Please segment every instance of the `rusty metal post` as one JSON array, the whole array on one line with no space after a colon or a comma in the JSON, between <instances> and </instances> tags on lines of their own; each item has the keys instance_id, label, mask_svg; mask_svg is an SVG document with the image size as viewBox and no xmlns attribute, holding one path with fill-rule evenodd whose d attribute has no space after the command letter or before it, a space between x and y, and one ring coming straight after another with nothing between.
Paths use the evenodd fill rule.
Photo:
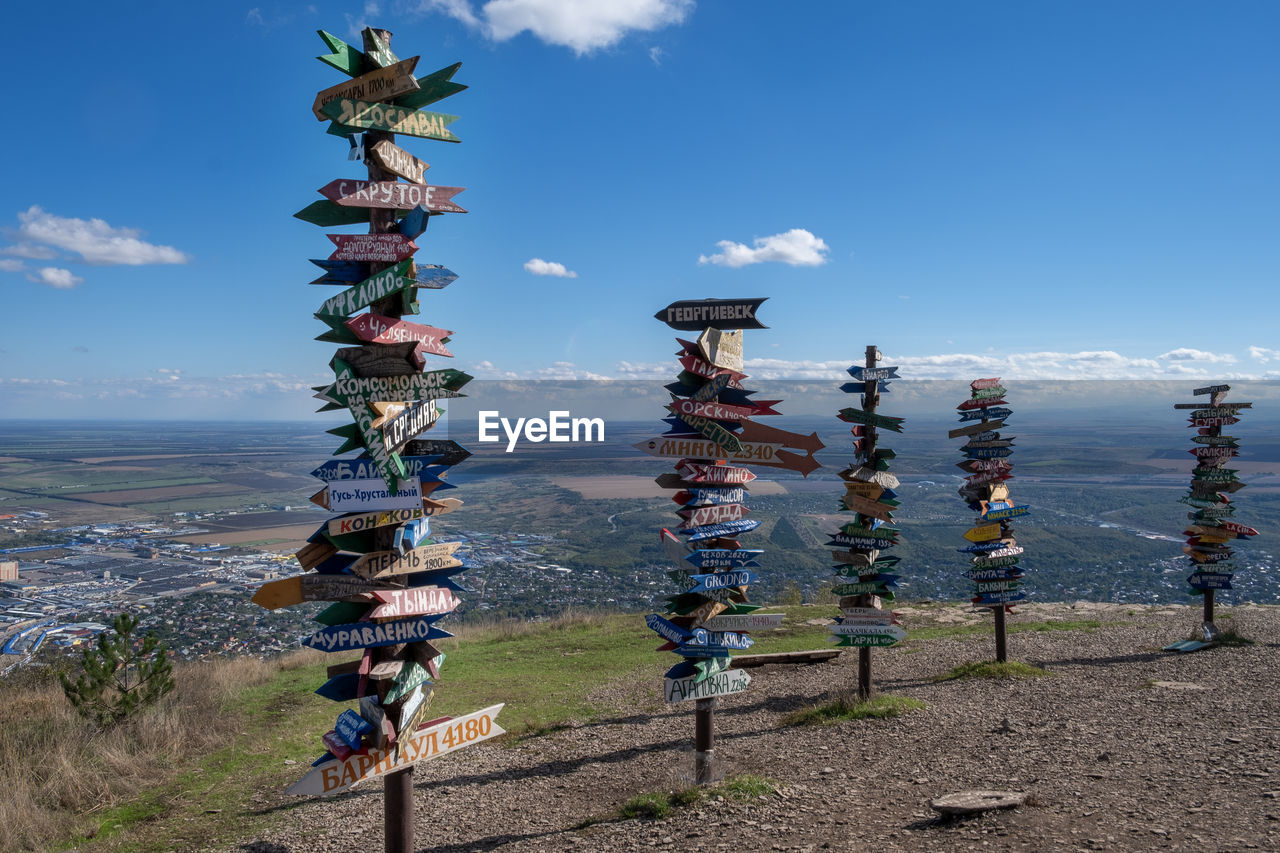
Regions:
<instances>
[{"instance_id":1,"label":"rusty metal post","mask_svg":"<svg viewBox=\"0 0 1280 853\"><path fill-rule=\"evenodd\" d=\"M695 783L700 786L711 784L714 780L714 713L717 703L716 697L696 699L695 718Z\"/></svg>"}]
</instances>

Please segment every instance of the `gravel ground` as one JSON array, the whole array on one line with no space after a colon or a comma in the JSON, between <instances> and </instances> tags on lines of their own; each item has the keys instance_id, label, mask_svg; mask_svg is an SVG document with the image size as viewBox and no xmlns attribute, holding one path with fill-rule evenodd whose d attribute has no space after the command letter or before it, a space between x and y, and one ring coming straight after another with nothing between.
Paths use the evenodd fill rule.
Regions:
<instances>
[{"instance_id":1,"label":"gravel ground","mask_svg":"<svg viewBox=\"0 0 1280 853\"><path fill-rule=\"evenodd\" d=\"M1046 668L1053 676L1039 679L934 681L930 678L964 662L992 659L990 635L939 639L874 651L875 679L879 691L920 699L927 708L892 719L793 728L781 724L786 713L823 700L856 681L856 651L825 665L754 668L748 691L722 699L716 715L718 772L759 774L779 784L778 793L748 801L704 801L663 820L617 820L616 809L634 794L685 787L692 772L693 702L668 706L656 702L658 684L616 683L600 691L599 706L619 709L606 719L510 744L485 743L416 767L416 848L425 851L703 851L1202 850L1280 849L1280 607L1243 606L1220 610L1234 618L1218 622L1256 641L1253 646L1223 647L1180 656L1159 649L1190 634L1199 614L1191 608L1081 604L1020 605L1010 622L1050 619L1102 619L1098 630L1017 633L1010 636L1010 658ZM229 848L242 853L383 849L381 786L376 782L330 800L295 801L273 792L258 806L280 810L281 822L271 833ZM972 788L1027 792L1026 806L969 818L942 818L928 806L935 797ZM974 618L958 606L926 613L900 606L907 627Z\"/></svg>"}]
</instances>

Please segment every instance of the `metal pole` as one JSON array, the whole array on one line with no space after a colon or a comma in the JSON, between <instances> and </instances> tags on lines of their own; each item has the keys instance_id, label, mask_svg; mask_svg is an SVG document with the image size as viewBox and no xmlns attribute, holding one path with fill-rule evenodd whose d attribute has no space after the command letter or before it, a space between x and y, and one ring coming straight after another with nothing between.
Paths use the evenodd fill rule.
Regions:
<instances>
[{"instance_id":1,"label":"metal pole","mask_svg":"<svg viewBox=\"0 0 1280 853\"><path fill-rule=\"evenodd\" d=\"M695 720L695 783L700 786L711 784L714 780L714 711L718 702L715 697L696 699Z\"/></svg>"},{"instance_id":2,"label":"metal pole","mask_svg":"<svg viewBox=\"0 0 1280 853\"><path fill-rule=\"evenodd\" d=\"M1203 598L1203 620L1206 625L1212 626L1214 619L1215 595L1215 590L1211 589L1206 589Z\"/></svg>"}]
</instances>

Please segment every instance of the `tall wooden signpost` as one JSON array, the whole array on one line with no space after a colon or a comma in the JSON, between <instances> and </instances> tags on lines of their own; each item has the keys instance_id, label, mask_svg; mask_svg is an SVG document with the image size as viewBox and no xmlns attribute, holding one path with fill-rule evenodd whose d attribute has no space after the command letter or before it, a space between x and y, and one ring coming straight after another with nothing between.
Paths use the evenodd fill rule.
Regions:
<instances>
[{"instance_id":1,"label":"tall wooden signpost","mask_svg":"<svg viewBox=\"0 0 1280 853\"><path fill-rule=\"evenodd\" d=\"M269 610L313 600L335 602L316 617L321 627L303 643L328 652L356 652L359 657L329 667L329 680L315 692L339 703L358 703L338 713L332 730L320 738L326 751L289 793L330 795L377 777L385 777L385 850L403 853L413 849L412 765L504 733L495 721L500 704L460 717L429 720L427 713L444 658L431 641L451 636L434 624L459 605L454 577L464 566L453 554L459 543L433 541L432 520L456 509L462 502L439 495L451 486L442 479L448 468L470 455L452 441L416 438L437 423L440 399L455 397L471 377L452 368L422 372L429 357L447 356L450 331L400 319L418 312L417 288L441 288L457 277L437 265L417 265L413 258L431 215L465 211L451 200L462 189L421 183L426 164L395 145L395 132L457 142L446 126L456 118L419 109L467 87L450 81L458 64L417 79L412 74L419 58L399 60L391 51L388 31L365 29L362 51L321 30L320 34L332 53L318 58L351 78L318 93L311 107L316 118L330 121L328 133L349 139L350 160L364 160L368 174L334 180L318 190L325 197L294 215L325 227L366 223L369 234L328 234L335 251L326 259L313 261L325 272L315 283L341 287L315 313L328 329L316 339L346 345L330 360L334 381L316 389L324 410L348 411L353 422L329 431L344 440L334 456L358 450L358 458L325 462L312 473L325 485L311 500L339 514L320 527L296 556L305 574L263 585L252 599Z\"/></svg>"},{"instance_id":2,"label":"tall wooden signpost","mask_svg":"<svg viewBox=\"0 0 1280 853\"><path fill-rule=\"evenodd\" d=\"M880 395L889 391L889 380L898 378L897 367L877 367L882 353L873 345L866 347L864 365L847 368L854 381L840 387L845 393L860 393L860 406L841 409L837 417L852 425L854 461L839 474L846 488L838 509L854 513L852 520L830 536L836 581L832 592L839 597L840 614L832 628L832 638L838 646L859 648L858 697L867 700L873 693L871 648L894 645L907 635L893 613L884 611L883 602L893 600L898 575L893 573L900 558L882 553L899 544L899 529L893 526L892 512L899 504L895 490L899 480L888 471L895 452L878 446L878 431L902 432L902 418L877 413Z\"/></svg>"},{"instance_id":3,"label":"tall wooden signpost","mask_svg":"<svg viewBox=\"0 0 1280 853\"><path fill-rule=\"evenodd\" d=\"M1174 404L1177 410L1189 410L1189 427L1197 428L1192 440L1195 446L1187 451L1196 458L1189 493L1180 500L1194 508L1188 515L1190 523L1183 532L1188 538L1183 550L1191 564L1192 572L1187 579L1192 595L1201 596L1203 603L1201 638L1174 643L1164 649L1181 652L1195 651L1212 644L1217 632L1214 622L1215 595L1218 590L1230 590L1235 568L1229 543L1235 539L1257 535L1258 531L1234 520L1236 506L1229 496L1246 486L1236 478L1237 470L1226 466L1238 453L1237 437L1222 434L1222 428L1238 422L1241 411L1252 407L1250 402L1229 403L1225 401L1231 387L1220 384L1193 389L1193 396L1207 396L1207 401Z\"/></svg>"},{"instance_id":4,"label":"tall wooden signpost","mask_svg":"<svg viewBox=\"0 0 1280 853\"><path fill-rule=\"evenodd\" d=\"M1013 438L1002 438L999 430L1011 414L1004 398L1007 392L998 377L971 381L971 396L956 407L963 426L949 431L948 438L964 438L966 442L960 449L966 458L957 465L967 473L959 494L978 515L973 526L963 534L970 544L958 550L970 556L971 566L963 575L975 583L974 608L991 608L994 619L996 661L1007 662L1006 613L1012 613L1012 604L1027 598L1022 586L1024 573L1018 564L1022 550L1012 533L1012 520L1030 513L1030 506L1013 504L1007 482L1010 478Z\"/></svg>"},{"instance_id":5,"label":"tall wooden signpost","mask_svg":"<svg viewBox=\"0 0 1280 853\"><path fill-rule=\"evenodd\" d=\"M660 532L665 555L677 567L668 573L683 591L669 598L667 615L649 614L645 623L665 641L658 651L674 651L682 659L665 674L664 697L669 703L695 699L695 782L701 786L714 781L714 712L719 696L745 691L751 677L744 671L729 668L733 651L751 648L750 631L780 626L781 614L756 614L759 605L748 603L747 589L757 578L761 549L743 549L737 537L758 527L745 503L754 474L745 464L789 468L805 475L819 467L813 454L823 446L815 433L807 436L757 424L752 417L778 414L771 405L780 401L751 401L752 391L744 389L742 330L765 328L755 317L762 299L676 301L655 316L675 330L700 332L695 341L678 338L681 371L675 382L666 386L671 395L669 431L634 446L651 455L675 460L676 471L656 478L660 486L673 490L679 518L675 532L665 528Z\"/></svg>"}]
</instances>

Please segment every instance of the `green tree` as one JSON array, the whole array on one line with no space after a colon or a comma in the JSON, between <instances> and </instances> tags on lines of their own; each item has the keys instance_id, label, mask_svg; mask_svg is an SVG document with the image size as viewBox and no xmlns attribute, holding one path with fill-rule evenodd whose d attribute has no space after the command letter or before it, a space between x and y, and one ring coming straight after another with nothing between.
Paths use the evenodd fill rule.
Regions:
<instances>
[{"instance_id":1,"label":"green tree","mask_svg":"<svg viewBox=\"0 0 1280 853\"><path fill-rule=\"evenodd\" d=\"M140 643L134 640L133 633L138 625L138 619L122 612L112 622L113 636L106 631L99 635L96 645L84 648L82 665L83 671L74 682L66 674L59 674L61 685L69 701L81 715L104 727L117 723L156 701L175 687L167 650L150 631Z\"/></svg>"}]
</instances>

